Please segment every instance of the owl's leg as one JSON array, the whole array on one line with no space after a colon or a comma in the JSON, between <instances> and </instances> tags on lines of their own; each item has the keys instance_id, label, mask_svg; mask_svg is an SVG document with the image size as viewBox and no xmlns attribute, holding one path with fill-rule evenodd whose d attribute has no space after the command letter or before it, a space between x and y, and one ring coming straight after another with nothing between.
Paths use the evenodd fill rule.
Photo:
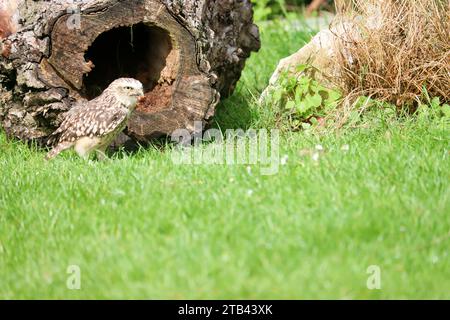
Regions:
<instances>
[{"instance_id":1,"label":"owl's leg","mask_svg":"<svg viewBox=\"0 0 450 320\"><path fill-rule=\"evenodd\" d=\"M62 142L55 147L47 154L45 159L48 160L54 159L57 156L62 152L74 146L74 143L72 142Z\"/></svg>"},{"instance_id":2,"label":"owl's leg","mask_svg":"<svg viewBox=\"0 0 450 320\"><path fill-rule=\"evenodd\" d=\"M97 138L91 138L86 137L79 139L76 143L74 148L77 154L82 158L86 160L88 160L91 153L95 150L99 143L99 139Z\"/></svg>"},{"instance_id":3,"label":"owl's leg","mask_svg":"<svg viewBox=\"0 0 450 320\"><path fill-rule=\"evenodd\" d=\"M97 149L96 150L97 159L100 161L104 161L108 159L107 154L106 156L106 151L107 147L105 146L106 147L101 147Z\"/></svg>"}]
</instances>

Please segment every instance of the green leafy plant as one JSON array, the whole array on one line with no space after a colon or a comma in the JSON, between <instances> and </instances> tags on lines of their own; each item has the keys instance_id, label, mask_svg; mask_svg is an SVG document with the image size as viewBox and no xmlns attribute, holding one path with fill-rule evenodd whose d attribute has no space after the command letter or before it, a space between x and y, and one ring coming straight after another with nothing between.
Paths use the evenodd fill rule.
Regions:
<instances>
[{"instance_id":1,"label":"green leafy plant","mask_svg":"<svg viewBox=\"0 0 450 320\"><path fill-rule=\"evenodd\" d=\"M256 21L260 21L267 20L268 18L271 14L272 13L272 9L269 5L270 0L252 0L252 2L254 6L254 18Z\"/></svg>"},{"instance_id":2,"label":"green leafy plant","mask_svg":"<svg viewBox=\"0 0 450 320\"><path fill-rule=\"evenodd\" d=\"M291 76L284 72L279 79L279 85L272 91L268 101L272 104L277 107L281 118L285 119L292 130L306 129L323 122L325 116L337 107L341 99L341 94L337 91L326 87L313 78L315 70L310 65L300 65L297 69L297 73L302 76Z\"/></svg>"},{"instance_id":3,"label":"green leafy plant","mask_svg":"<svg viewBox=\"0 0 450 320\"><path fill-rule=\"evenodd\" d=\"M422 101L418 104L417 113L419 117L436 118L441 118L446 121L450 121L450 105L446 103L442 103L440 97L431 97L426 87L423 87L422 94Z\"/></svg>"},{"instance_id":4,"label":"green leafy plant","mask_svg":"<svg viewBox=\"0 0 450 320\"><path fill-rule=\"evenodd\" d=\"M286 8L286 4L285 0L252 0L254 8L254 19L257 21L262 21L267 20L281 14L286 15L287 11Z\"/></svg>"}]
</instances>

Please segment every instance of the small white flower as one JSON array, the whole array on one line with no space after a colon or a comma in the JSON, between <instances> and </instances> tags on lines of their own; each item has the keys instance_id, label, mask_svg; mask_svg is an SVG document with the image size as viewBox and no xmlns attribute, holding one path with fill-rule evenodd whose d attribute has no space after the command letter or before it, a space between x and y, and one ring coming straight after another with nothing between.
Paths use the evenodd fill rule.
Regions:
<instances>
[{"instance_id":1,"label":"small white flower","mask_svg":"<svg viewBox=\"0 0 450 320\"><path fill-rule=\"evenodd\" d=\"M347 144L346 144L341 147L341 151L348 152L350 150L350 146Z\"/></svg>"},{"instance_id":2,"label":"small white flower","mask_svg":"<svg viewBox=\"0 0 450 320\"><path fill-rule=\"evenodd\" d=\"M323 151L324 149L325 148L321 145L316 145L315 149L318 151Z\"/></svg>"},{"instance_id":3,"label":"small white flower","mask_svg":"<svg viewBox=\"0 0 450 320\"><path fill-rule=\"evenodd\" d=\"M246 169L248 174L251 175L252 173L252 168L249 166L247 166Z\"/></svg>"},{"instance_id":4,"label":"small white flower","mask_svg":"<svg viewBox=\"0 0 450 320\"><path fill-rule=\"evenodd\" d=\"M314 154L313 152L312 159L312 160L317 162L318 160L319 162L320 156L319 152L315 152Z\"/></svg>"},{"instance_id":5,"label":"small white flower","mask_svg":"<svg viewBox=\"0 0 450 320\"><path fill-rule=\"evenodd\" d=\"M251 190L247 190L247 194L248 196L252 196L254 192L254 191L250 189Z\"/></svg>"},{"instance_id":6,"label":"small white flower","mask_svg":"<svg viewBox=\"0 0 450 320\"><path fill-rule=\"evenodd\" d=\"M283 165L283 166L287 164L289 157L288 155L284 155L281 160L281 165Z\"/></svg>"}]
</instances>

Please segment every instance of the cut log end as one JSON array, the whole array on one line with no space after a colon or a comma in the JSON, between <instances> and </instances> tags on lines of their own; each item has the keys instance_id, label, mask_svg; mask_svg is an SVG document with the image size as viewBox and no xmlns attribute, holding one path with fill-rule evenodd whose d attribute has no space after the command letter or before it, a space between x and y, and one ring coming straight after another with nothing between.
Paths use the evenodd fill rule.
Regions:
<instances>
[{"instance_id":1,"label":"cut log end","mask_svg":"<svg viewBox=\"0 0 450 320\"><path fill-rule=\"evenodd\" d=\"M154 115L168 110L172 107L176 83L180 69L180 51L168 31L150 24L141 23L135 25L118 27L101 34L93 43L84 54L85 60L92 64L92 70L84 75L80 93L82 97L90 100L101 94L111 82L118 78L125 77L134 78L142 82L144 86L145 98L140 101L137 109L141 117L145 114ZM147 139L146 135L155 136L169 132L160 132L153 134L138 128L134 128L130 126L128 132L141 139ZM145 127L151 127L153 123L148 123Z\"/></svg>"}]
</instances>

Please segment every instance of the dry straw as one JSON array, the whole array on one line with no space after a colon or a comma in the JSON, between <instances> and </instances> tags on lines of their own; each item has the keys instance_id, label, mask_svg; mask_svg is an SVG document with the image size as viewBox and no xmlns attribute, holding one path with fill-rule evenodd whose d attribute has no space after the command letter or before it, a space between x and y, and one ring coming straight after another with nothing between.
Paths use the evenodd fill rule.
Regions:
<instances>
[{"instance_id":1,"label":"dry straw","mask_svg":"<svg viewBox=\"0 0 450 320\"><path fill-rule=\"evenodd\" d=\"M430 97L439 96L443 102L450 102L450 0L336 0L339 21L350 21L358 31L345 36L338 44L340 55L338 59L340 74L339 84L348 101L355 101L356 97L363 96L369 96L381 101L394 104L399 108L414 111L419 102L423 100L425 89Z\"/></svg>"}]
</instances>

